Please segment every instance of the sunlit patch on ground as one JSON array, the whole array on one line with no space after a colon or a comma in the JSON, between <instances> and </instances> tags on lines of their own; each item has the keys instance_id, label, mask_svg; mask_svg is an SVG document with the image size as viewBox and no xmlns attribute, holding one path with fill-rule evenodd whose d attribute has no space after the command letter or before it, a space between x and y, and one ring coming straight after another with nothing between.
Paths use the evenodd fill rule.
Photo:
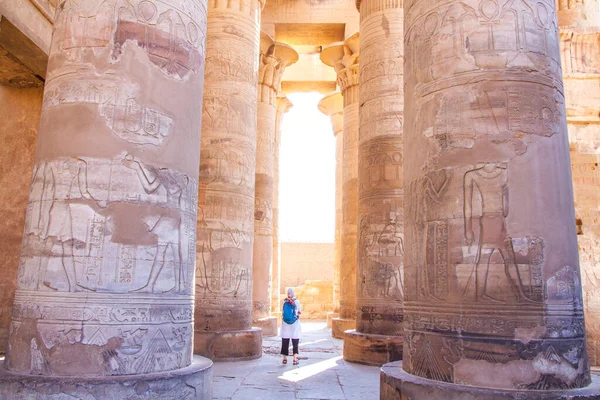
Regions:
<instances>
[{"instance_id":1,"label":"sunlit patch on ground","mask_svg":"<svg viewBox=\"0 0 600 400\"><path fill-rule=\"evenodd\" d=\"M332 358L317 363L304 366L288 371L284 373L277 378L293 382L298 382L305 379L337 366L337 362L342 359L342 356Z\"/></svg>"},{"instance_id":2,"label":"sunlit patch on ground","mask_svg":"<svg viewBox=\"0 0 600 400\"><path fill-rule=\"evenodd\" d=\"M331 330L326 328L326 322L302 322L303 333L300 344L300 364L296 366L292 365L292 357L288 357L288 364L282 364L282 357L279 353L281 348L281 337L263 337L263 357L258 360L229 363L215 363L213 368L214 384L214 400L286 400L309 399L350 400L370 400L379 398L379 368L347 363L342 358L343 341L331 338Z\"/></svg>"}]
</instances>

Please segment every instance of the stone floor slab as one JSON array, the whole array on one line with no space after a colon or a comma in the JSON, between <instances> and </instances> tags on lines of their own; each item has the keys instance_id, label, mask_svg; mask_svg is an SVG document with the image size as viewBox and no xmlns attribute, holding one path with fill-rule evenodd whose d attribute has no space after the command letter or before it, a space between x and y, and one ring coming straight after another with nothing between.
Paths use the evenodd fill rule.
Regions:
<instances>
[{"instance_id":1,"label":"stone floor slab","mask_svg":"<svg viewBox=\"0 0 600 400\"><path fill-rule=\"evenodd\" d=\"M342 359L343 341L331 337L331 329L327 329L326 322L303 322L303 333L300 345L300 365L294 366L290 357L287 365L282 365L280 356L281 338L263 338L263 357L257 360L227 363L216 362L213 367L215 400L275 400L300 399L315 400L319 399L336 400L379 400L379 368L347 363Z\"/></svg>"}]
</instances>

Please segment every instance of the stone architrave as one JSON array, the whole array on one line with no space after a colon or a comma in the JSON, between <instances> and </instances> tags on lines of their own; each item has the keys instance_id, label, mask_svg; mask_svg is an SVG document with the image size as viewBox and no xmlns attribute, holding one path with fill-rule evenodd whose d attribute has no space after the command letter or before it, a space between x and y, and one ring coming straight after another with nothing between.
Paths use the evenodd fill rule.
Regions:
<instances>
[{"instance_id":1,"label":"stone architrave","mask_svg":"<svg viewBox=\"0 0 600 400\"><path fill-rule=\"evenodd\" d=\"M405 3L405 151L404 166L407 194L405 204L404 312L405 344L402 362L385 365L382 374L382 399L418 398L445 399L531 399L598 398L600 382L591 380L586 343L561 66L555 1L549 0L498 3L492 0L472 2L440 1L433 8L429 2L418 0Z\"/></svg>"},{"instance_id":2,"label":"stone architrave","mask_svg":"<svg viewBox=\"0 0 600 400\"><path fill-rule=\"evenodd\" d=\"M343 205L342 196L342 183L343 179L342 170L343 148L343 136L344 106L343 97L340 92L333 92L325 96L319 103L318 108L324 114L330 117L333 133L336 139L336 177L335 200L336 207L335 220L334 255L334 270L333 311L327 314L327 326L332 329L332 320L339 317L340 299L341 245L343 222L343 218L342 209Z\"/></svg>"},{"instance_id":3,"label":"stone architrave","mask_svg":"<svg viewBox=\"0 0 600 400\"><path fill-rule=\"evenodd\" d=\"M286 67L298 61L298 53L290 46L273 40L269 35L261 32L261 40L259 62L258 91L258 110L256 156L254 228L253 275L253 325L262 329L263 336L277 336L277 318L270 315L272 298L271 294L273 250L273 215L275 160L275 144L277 109L277 95L280 91L281 79Z\"/></svg>"},{"instance_id":4,"label":"stone architrave","mask_svg":"<svg viewBox=\"0 0 600 400\"><path fill-rule=\"evenodd\" d=\"M280 296L281 292L281 247L279 239L279 194L280 168L279 164L281 137L281 124L284 116L293 106L289 99L281 94L277 99L275 130L274 161L273 206L273 246L271 290L271 303L272 315L279 317L281 313L281 300Z\"/></svg>"},{"instance_id":5,"label":"stone architrave","mask_svg":"<svg viewBox=\"0 0 600 400\"><path fill-rule=\"evenodd\" d=\"M344 360L377 366L402 359L403 337L403 262L404 251L403 220L404 211L403 150L403 12L401 0L364 0L356 2L361 15L361 41L360 45L361 65L359 91L360 115L359 141L358 232L357 300L356 332L346 332L344 339Z\"/></svg>"},{"instance_id":6,"label":"stone architrave","mask_svg":"<svg viewBox=\"0 0 600 400\"><path fill-rule=\"evenodd\" d=\"M337 75L337 82L343 97L344 108L343 115L343 146L342 169L342 219L341 242L340 293L340 318L332 319L332 336L339 339L343 339L345 330L355 329L356 307L357 225L358 203L358 133L359 123L358 119L359 33L355 33L343 42L333 43L322 50L320 57L323 63L334 68Z\"/></svg>"},{"instance_id":7,"label":"stone architrave","mask_svg":"<svg viewBox=\"0 0 600 400\"><path fill-rule=\"evenodd\" d=\"M581 269L589 361L592 367L600 367L600 192L600 170L597 166L600 162L600 7L597 0L582 2L559 2L558 18L560 30L560 41L562 56L562 64L573 179L576 219Z\"/></svg>"},{"instance_id":8,"label":"stone architrave","mask_svg":"<svg viewBox=\"0 0 600 400\"><path fill-rule=\"evenodd\" d=\"M258 59L259 55L260 15L263 5L257 0L241 0L223 1L208 2L205 83L202 112L203 118L200 168L198 224L196 268L196 297L194 327L194 351L213 360L236 360L260 358L262 354L262 336L260 328L252 328L252 267L254 227L255 164L256 156Z\"/></svg>"},{"instance_id":9,"label":"stone architrave","mask_svg":"<svg viewBox=\"0 0 600 400\"><path fill-rule=\"evenodd\" d=\"M123 3L65 0L57 10L46 78L35 161L31 182L6 360L0 371L0 397L9 398L17 380L19 395L29 398L62 399L67 391L72 397L100 397L108 391L116 398L144 396L143 387L152 387L153 395L164 393L178 397L211 398L211 360L192 356L194 273L201 116L205 44L206 2L199 0L174 0L167 3L132 0Z\"/></svg>"}]
</instances>

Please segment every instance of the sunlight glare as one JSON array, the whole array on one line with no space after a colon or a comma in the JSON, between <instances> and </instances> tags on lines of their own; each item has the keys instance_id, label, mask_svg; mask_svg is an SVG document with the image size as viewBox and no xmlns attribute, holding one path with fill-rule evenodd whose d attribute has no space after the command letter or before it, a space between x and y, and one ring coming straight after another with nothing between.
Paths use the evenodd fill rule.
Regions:
<instances>
[{"instance_id":1,"label":"sunlight glare","mask_svg":"<svg viewBox=\"0 0 600 400\"><path fill-rule=\"evenodd\" d=\"M317 107L319 101L323 98L322 94L313 92L309 93L293 93L286 95L294 106L283 116L281 127L279 208L280 208L280 242L320 242L333 243L335 224L335 138L333 134L330 119L319 111Z\"/></svg>"},{"instance_id":2,"label":"sunlight glare","mask_svg":"<svg viewBox=\"0 0 600 400\"><path fill-rule=\"evenodd\" d=\"M313 364L287 371L277 378L291 382L298 382L311 377L327 370L333 368L337 366L337 361L342 360L342 356L332 358Z\"/></svg>"}]
</instances>

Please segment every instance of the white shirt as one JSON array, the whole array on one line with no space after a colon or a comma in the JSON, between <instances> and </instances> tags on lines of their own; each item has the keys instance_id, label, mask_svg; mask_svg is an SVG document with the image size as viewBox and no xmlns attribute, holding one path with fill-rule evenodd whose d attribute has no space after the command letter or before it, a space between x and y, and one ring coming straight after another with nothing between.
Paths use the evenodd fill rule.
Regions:
<instances>
[{"instance_id":1,"label":"white shirt","mask_svg":"<svg viewBox=\"0 0 600 400\"><path fill-rule=\"evenodd\" d=\"M281 338L300 339L301 329L300 318L298 318L294 324L289 324L282 322L280 333ZM296 310L299 314L301 311L301 305L300 301L296 299L295 302L296 306ZM283 303L282 304L282 313L283 311Z\"/></svg>"}]
</instances>

